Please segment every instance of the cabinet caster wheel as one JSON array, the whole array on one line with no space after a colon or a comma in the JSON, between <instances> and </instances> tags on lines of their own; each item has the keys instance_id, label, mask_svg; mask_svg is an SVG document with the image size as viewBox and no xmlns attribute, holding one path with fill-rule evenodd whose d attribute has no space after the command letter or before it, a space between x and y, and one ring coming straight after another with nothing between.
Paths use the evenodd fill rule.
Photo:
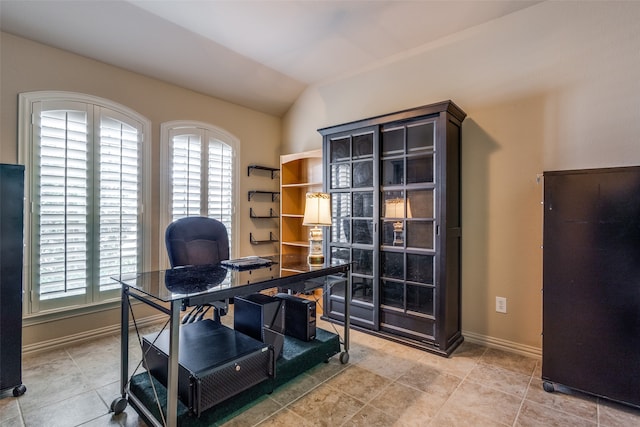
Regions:
<instances>
[{"instance_id":1,"label":"cabinet caster wheel","mask_svg":"<svg viewBox=\"0 0 640 427\"><path fill-rule=\"evenodd\" d=\"M24 384L20 384L20 385L15 387L12 392L14 397L18 397L23 395L26 391L27 390L25 385Z\"/></svg>"},{"instance_id":2,"label":"cabinet caster wheel","mask_svg":"<svg viewBox=\"0 0 640 427\"><path fill-rule=\"evenodd\" d=\"M122 397L120 397L113 400L110 407L111 412L112 412L116 415L118 415L122 413L126 408L128 403L126 398Z\"/></svg>"},{"instance_id":3,"label":"cabinet caster wheel","mask_svg":"<svg viewBox=\"0 0 640 427\"><path fill-rule=\"evenodd\" d=\"M543 384L543 390L550 393L555 391L555 388L553 383L548 381L544 381Z\"/></svg>"},{"instance_id":4,"label":"cabinet caster wheel","mask_svg":"<svg viewBox=\"0 0 640 427\"><path fill-rule=\"evenodd\" d=\"M342 352L340 355L339 359L342 365L343 364L347 364L349 360L349 353L347 352Z\"/></svg>"}]
</instances>

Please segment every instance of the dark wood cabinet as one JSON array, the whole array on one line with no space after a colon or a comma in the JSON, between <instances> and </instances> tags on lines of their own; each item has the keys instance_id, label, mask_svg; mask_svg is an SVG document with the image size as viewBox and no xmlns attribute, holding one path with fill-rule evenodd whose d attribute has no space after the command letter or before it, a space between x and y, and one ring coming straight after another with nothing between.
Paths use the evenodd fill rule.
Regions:
<instances>
[{"instance_id":1,"label":"dark wood cabinet","mask_svg":"<svg viewBox=\"0 0 640 427\"><path fill-rule=\"evenodd\" d=\"M13 388L13 396L19 396L27 390L22 383L21 371L22 343L22 298L23 292L22 279L23 257L23 231L24 215L23 211L24 187L24 166L0 164L0 392Z\"/></svg>"},{"instance_id":2,"label":"dark wood cabinet","mask_svg":"<svg viewBox=\"0 0 640 427\"><path fill-rule=\"evenodd\" d=\"M460 158L461 126L466 114L451 101L439 103L322 129L325 183L324 190L332 195L332 226L325 233L325 256L334 262L352 262L352 290L350 310L350 320L353 327L443 355L449 355L462 341L460 315L460 241L461 237L460 186ZM344 320L344 288L338 286L324 291L324 318L339 322Z\"/></svg>"},{"instance_id":3,"label":"dark wood cabinet","mask_svg":"<svg viewBox=\"0 0 640 427\"><path fill-rule=\"evenodd\" d=\"M544 172L543 326L542 374L545 390L554 391L554 383L624 403L640 406L640 167L614 168Z\"/></svg>"}]
</instances>

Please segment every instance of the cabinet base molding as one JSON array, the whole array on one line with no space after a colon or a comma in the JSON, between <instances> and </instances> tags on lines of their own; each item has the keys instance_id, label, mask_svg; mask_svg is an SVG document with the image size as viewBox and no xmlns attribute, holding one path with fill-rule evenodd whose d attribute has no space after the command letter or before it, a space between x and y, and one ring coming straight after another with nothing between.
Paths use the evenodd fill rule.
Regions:
<instances>
[{"instance_id":1,"label":"cabinet base molding","mask_svg":"<svg viewBox=\"0 0 640 427\"><path fill-rule=\"evenodd\" d=\"M350 323L350 328L354 330L401 344L445 357L449 357L462 344L465 339L464 335L459 335L452 339L451 343L446 350L443 350L432 342L422 341L405 337L389 332L378 330L373 330ZM343 322L323 315L320 319L341 325L345 324Z\"/></svg>"},{"instance_id":2,"label":"cabinet base molding","mask_svg":"<svg viewBox=\"0 0 640 427\"><path fill-rule=\"evenodd\" d=\"M511 341L463 330L462 332L465 338L468 342L482 345L491 348L502 350L532 358L541 359L542 353L541 348L526 345Z\"/></svg>"}]
</instances>

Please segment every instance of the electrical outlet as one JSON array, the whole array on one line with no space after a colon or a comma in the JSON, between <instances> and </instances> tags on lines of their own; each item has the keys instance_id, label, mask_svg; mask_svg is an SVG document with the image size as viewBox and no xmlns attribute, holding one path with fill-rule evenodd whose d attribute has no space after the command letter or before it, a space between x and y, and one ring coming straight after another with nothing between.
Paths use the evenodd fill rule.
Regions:
<instances>
[{"instance_id":1,"label":"electrical outlet","mask_svg":"<svg viewBox=\"0 0 640 427\"><path fill-rule=\"evenodd\" d=\"M503 313L507 313L507 299L504 297L496 297L496 312Z\"/></svg>"}]
</instances>

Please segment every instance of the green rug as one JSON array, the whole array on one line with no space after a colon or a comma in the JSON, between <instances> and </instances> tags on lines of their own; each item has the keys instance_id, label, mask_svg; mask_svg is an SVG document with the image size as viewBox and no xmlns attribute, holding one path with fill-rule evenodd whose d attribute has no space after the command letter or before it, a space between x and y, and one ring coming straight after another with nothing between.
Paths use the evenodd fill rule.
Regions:
<instances>
[{"instance_id":1,"label":"green rug","mask_svg":"<svg viewBox=\"0 0 640 427\"><path fill-rule=\"evenodd\" d=\"M318 364L326 361L334 355L340 352L340 341L339 336L330 332L317 328L315 341L306 342L287 336L285 338L282 357L276 361L276 376L232 397L221 403L203 412L199 418L190 415L187 407L179 400L178 405L178 425L187 427L194 426L215 426L220 425L264 399L265 395L271 392L276 388ZM157 419L161 419L151 383L148 376L145 372L132 377L129 386L130 390ZM163 410L166 414L166 388L153 377L153 385L157 392Z\"/></svg>"}]
</instances>

